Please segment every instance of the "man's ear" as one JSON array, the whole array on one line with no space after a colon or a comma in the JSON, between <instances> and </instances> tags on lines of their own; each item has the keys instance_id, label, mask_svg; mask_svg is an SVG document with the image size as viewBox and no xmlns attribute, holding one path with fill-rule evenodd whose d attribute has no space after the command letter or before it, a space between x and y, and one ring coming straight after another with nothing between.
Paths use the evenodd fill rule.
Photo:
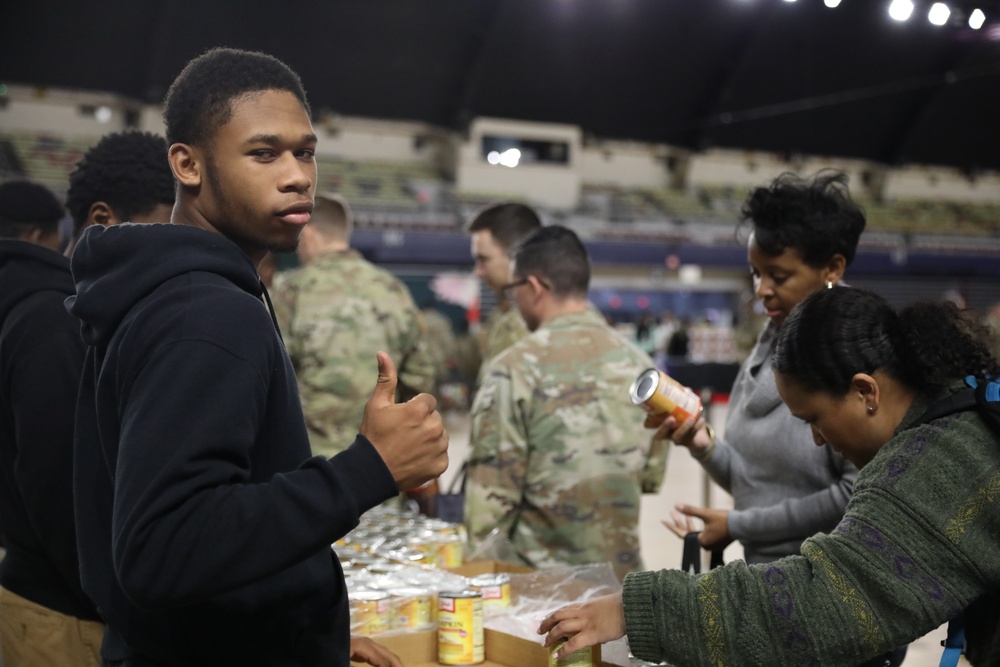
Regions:
<instances>
[{"instance_id":1,"label":"man's ear","mask_svg":"<svg viewBox=\"0 0 1000 667\"><path fill-rule=\"evenodd\" d=\"M547 291L546 287L542 283L536 276L532 275L527 276L529 290L531 289L533 297L537 299Z\"/></svg>"},{"instance_id":2,"label":"man's ear","mask_svg":"<svg viewBox=\"0 0 1000 667\"><path fill-rule=\"evenodd\" d=\"M200 187L203 178L204 162L201 152L189 145L180 143L175 143L168 148L168 161L175 178L183 187L196 188Z\"/></svg>"},{"instance_id":3,"label":"man's ear","mask_svg":"<svg viewBox=\"0 0 1000 667\"><path fill-rule=\"evenodd\" d=\"M95 224L107 227L119 224L122 222L107 203L103 201L97 201L91 205L84 224L84 228Z\"/></svg>"}]
</instances>

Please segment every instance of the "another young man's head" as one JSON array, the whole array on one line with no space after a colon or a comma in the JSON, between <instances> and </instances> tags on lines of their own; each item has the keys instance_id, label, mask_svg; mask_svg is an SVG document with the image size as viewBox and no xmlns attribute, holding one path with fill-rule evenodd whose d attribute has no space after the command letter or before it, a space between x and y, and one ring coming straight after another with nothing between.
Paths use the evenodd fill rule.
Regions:
<instances>
[{"instance_id":1,"label":"another young man's head","mask_svg":"<svg viewBox=\"0 0 1000 667\"><path fill-rule=\"evenodd\" d=\"M176 222L197 226L224 235L242 248L257 263L269 250L279 252L294 250L303 227L310 221L316 177L315 149L316 139L311 123L309 106L299 76L280 60L262 53L216 48L189 62L171 86L166 97L164 115L171 168L179 184Z\"/></svg>"},{"instance_id":2,"label":"another young man's head","mask_svg":"<svg viewBox=\"0 0 1000 667\"><path fill-rule=\"evenodd\" d=\"M562 226L555 225L541 228L531 233L510 249L510 264L511 282L506 285L507 297L516 304L529 329L534 331L559 307L570 302L585 305L591 273L589 256L585 247L574 232Z\"/></svg>"},{"instance_id":3,"label":"another young man's head","mask_svg":"<svg viewBox=\"0 0 1000 667\"><path fill-rule=\"evenodd\" d=\"M64 209L52 192L42 185L27 181L12 181L0 184L0 238L26 241L47 247L58 251L60 244L59 221L64 215Z\"/></svg>"},{"instance_id":4,"label":"another young man's head","mask_svg":"<svg viewBox=\"0 0 1000 667\"><path fill-rule=\"evenodd\" d=\"M306 265L325 252L346 250L349 246L350 236L353 229L353 215L347 202L341 195L331 194L317 196L310 224L303 229L298 248L298 255L301 262Z\"/></svg>"},{"instance_id":5,"label":"another young man's head","mask_svg":"<svg viewBox=\"0 0 1000 667\"><path fill-rule=\"evenodd\" d=\"M502 287L509 281L509 263L508 250L526 235L542 226L539 217L535 211L527 206L515 203L493 205L480 212L469 226L471 237L471 251L475 261L475 273L482 280L498 295L502 295Z\"/></svg>"},{"instance_id":6,"label":"another young man's head","mask_svg":"<svg viewBox=\"0 0 1000 667\"><path fill-rule=\"evenodd\" d=\"M108 134L85 153L70 176L67 197L67 207L74 221L74 236L78 236L87 227L94 224L110 226L126 222L169 222L175 198L175 182L167 158L167 144L163 138L155 134L135 131Z\"/></svg>"}]
</instances>

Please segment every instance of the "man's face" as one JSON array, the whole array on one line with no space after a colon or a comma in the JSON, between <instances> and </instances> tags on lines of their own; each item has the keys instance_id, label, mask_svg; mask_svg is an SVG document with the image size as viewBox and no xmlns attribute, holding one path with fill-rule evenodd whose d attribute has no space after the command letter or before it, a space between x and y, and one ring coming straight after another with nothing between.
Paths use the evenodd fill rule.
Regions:
<instances>
[{"instance_id":1,"label":"man's face","mask_svg":"<svg viewBox=\"0 0 1000 667\"><path fill-rule=\"evenodd\" d=\"M213 228L240 246L256 263L269 251L286 252L295 250L302 229L308 222L312 211L316 170L314 154L316 140L310 120L298 99L291 92L270 90L232 100L232 116L226 124L219 128L206 152L204 177L197 205L205 219Z\"/></svg>"},{"instance_id":2,"label":"man's face","mask_svg":"<svg viewBox=\"0 0 1000 667\"><path fill-rule=\"evenodd\" d=\"M473 232L471 239L471 252L475 261L475 275L485 282L496 294L502 296L502 287L510 280L510 263L506 249L499 244L488 230L481 230Z\"/></svg>"}]
</instances>

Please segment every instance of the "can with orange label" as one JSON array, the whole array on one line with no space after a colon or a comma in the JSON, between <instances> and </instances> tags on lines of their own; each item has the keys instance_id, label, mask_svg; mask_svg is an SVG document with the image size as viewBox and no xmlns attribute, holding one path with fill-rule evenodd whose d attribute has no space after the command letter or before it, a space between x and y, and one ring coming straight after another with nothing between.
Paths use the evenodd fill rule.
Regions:
<instances>
[{"instance_id":1,"label":"can with orange label","mask_svg":"<svg viewBox=\"0 0 1000 667\"><path fill-rule=\"evenodd\" d=\"M693 417L698 418L702 411L701 399L694 391L678 382L659 370L652 368L642 372L630 387L629 394L632 403L653 414L667 414L675 418L680 423Z\"/></svg>"},{"instance_id":2,"label":"can with orange label","mask_svg":"<svg viewBox=\"0 0 1000 667\"><path fill-rule=\"evenodd\" d=\"M482 596L479 592L470 590L439 593L438 616L438 659L441 664L450 665L470 665L485 662L484 629L483 625Z\"/></svg>"}]
</instances>

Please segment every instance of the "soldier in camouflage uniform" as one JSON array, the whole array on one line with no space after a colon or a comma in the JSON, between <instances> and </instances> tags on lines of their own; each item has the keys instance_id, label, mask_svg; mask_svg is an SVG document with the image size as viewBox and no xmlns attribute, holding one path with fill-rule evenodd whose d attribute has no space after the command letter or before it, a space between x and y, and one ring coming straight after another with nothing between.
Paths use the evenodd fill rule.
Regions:
<instances>
[{"instance_id":1,"label":"soldier in camouflage uniform","mask_svg":"<svg viewBox=\"0 0 1000 667\"><path fill-rule=\"evenodd\" d=\"M479 213L469 227L471 238L471 251L475 261L475 274L498 296L499 304L490 314L486 324L487 333L479 379L481 384L486 367L491 359L527 335L528 331L520 314L504 295L502 288L509 280L510 267L508 249L527 234L541 227L541 222L536 212L526 205L515 203L506 203L488 207Z\"/></svg>"},{"instance_id":2,"label":"soldier in camouflage uniform","mask_svg":"<svg viewBox=\"0 0 1000 667\"><path fill-rule=\"evenodd\" d=\"M317 196L311 223L303 230L298 253L304 266L280 282L273 294L274 308L296 375L313 453L329 457L346 448L354 439L371 391L371 378L377 374L376 352L387 352L398 367L399 401L434 389L435 366L427 349L423 320L406 286L390 273L374 265L349 248L351 217L349 208L342 198Z\"/></svg>"},{"instance_id":3,"label":"soldier in camouflage uniform","mask_svg":"<svg viewBox=\"0 0 1000 667\"><path fill-rule=\"evenodd\" d=\"M612 329L586 303L590 272L588 254L572 230L552 225L530 234L512 252L513 277L507 288L532 333L499 355L491 364L472 408L471 450L466 489L465 521L472 540L480 540L498 525L527 564L534 566L610 562L619 577L642 568L638 530L641 493L657 493L663 481L668 449L643 427L645 412L630 403L628 389L640 372L653 366L651 358Z\"/></svg>"}]
</instances>

